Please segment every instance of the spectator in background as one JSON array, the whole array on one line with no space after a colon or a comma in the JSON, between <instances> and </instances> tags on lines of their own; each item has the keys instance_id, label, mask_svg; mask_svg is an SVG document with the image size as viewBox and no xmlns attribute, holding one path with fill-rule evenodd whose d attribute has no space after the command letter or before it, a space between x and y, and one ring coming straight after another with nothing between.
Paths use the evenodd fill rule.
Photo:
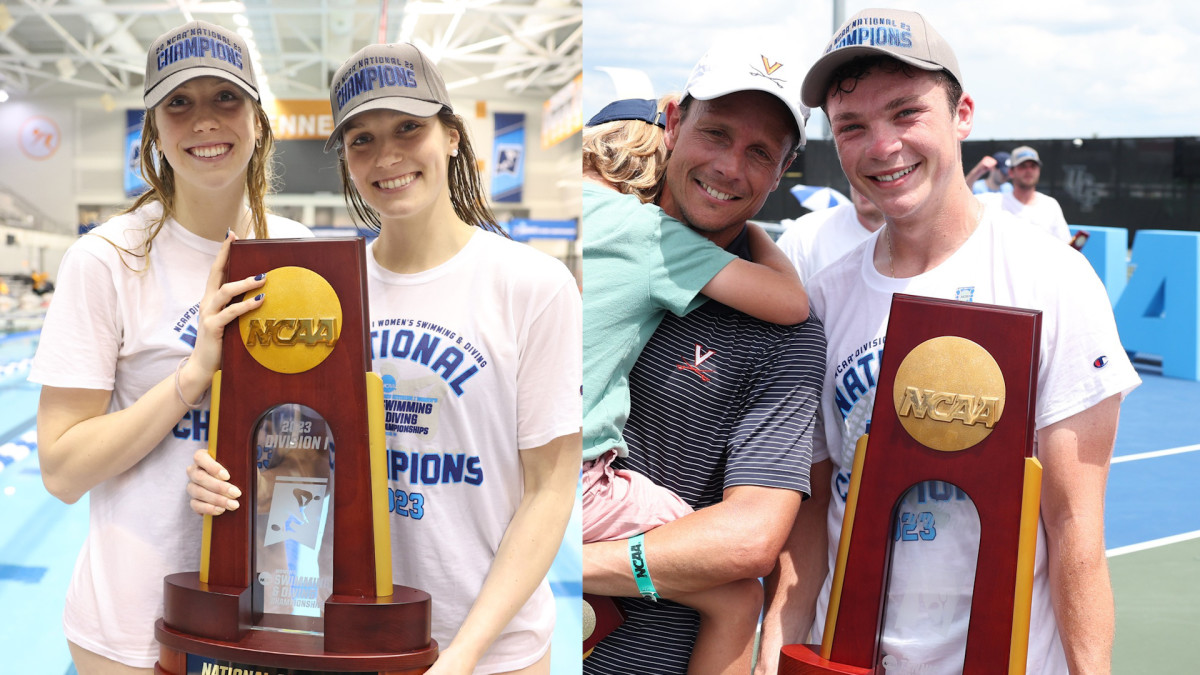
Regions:
<instances>
[{"instance_id":1,"label":"spectator in background","mask_svg":"<svg viewBox=\"0 0 1200 675\"><path fill-rule=\"evenodd\" d=\"M1071 242L1071 235L1060 205L1053 197L1035 190L1039 181L1042 164L1038 152L1030 146L1022 146L1015 149L1011 156L1010 177L1013 189L1009 194L991 193L980 195L979 199L989 208L1000 208L1013 214L1064 242Z\"/></svg>"},{"instance_id":2,"label":"spectator in background","mask_svg":"<svg viewBox=\"0 0 1200 675\"><path fill-rule=\"evenodd\" d=\"M806 282L818 271L851 250L884 225L884 217L881 211L851 186L850 191L851 203L812 212L792 221L784 221L786 229L776 243L796 268L802 282Z\"/></svg>"},{"instance_id":3,"label":"spectator in background","mask_svg":"<svg viewBox=\"0 0 1200 675\"><path fill-rule=\"evenodd\" d=\"M972 190L975 194L998 193L996 192L1011 193L1013 189L1010 179L1010 154L1005 152L999 152L989 156L984 156L966 176L967 183L972 186Z\"/></svg>"}]
</instances>

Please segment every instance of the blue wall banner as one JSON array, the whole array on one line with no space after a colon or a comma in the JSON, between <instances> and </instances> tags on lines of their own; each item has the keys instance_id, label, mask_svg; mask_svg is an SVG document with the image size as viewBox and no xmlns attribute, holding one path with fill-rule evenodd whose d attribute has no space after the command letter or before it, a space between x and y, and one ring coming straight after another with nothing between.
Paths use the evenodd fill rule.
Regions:
<instances>
[{"instance_id":1,"label":"blue wall banner","mask_svg":"<svg viewBox=\"0 0 1200 675\"><path fill-rule=\"evenodd\" d=\"M520 218L511 220L506 228L513 240L520 241L527 241L531 239L564 239L573 240L577 239L577 220L533 220Z\"/></svg>"},{"instance_id":2,"label":"blue wall banner","mask_svg":"<svg viewBox=\"0 0 1200 675\"><path fill-rule=\"evenodd\" d=\"M1105 286L1113 307L1124 291L1129 277L1128 252L1128 231L1124 228L1097 226L1085 226L1071 225L1070 230L1073 235L1083 230L1089 237L1080 252L1088 259L1101 281Z\"/></svg>"},{"instance_id":3,"label":"blue wall banner","mask_svg":"<svg viewBox=\"0 0 1200 675\"><path fill-rule=\"evenodd\" d=\"M1129 351L1158 355L1162 360L1162 374L1171 377L1200 381L1200 232L1146 229L1137 231L1129 263L1133 270L1126 286L1114 307L1114 313L1123 346Z\"/></svg>"},{"instance_id":4,"label":"blue wall banner","mask_svg":"<svg viewBox=\"0 0 1200 675\"><path fill-rule=\"evenodd\" d=\"M491 194L493 202L521 202L523 185L525 140L525 115L521 113L496 113L494 117L495 127L491 188Z\"/></svg>"},{"instance_id":5,"label":"blue wall banner","mask_svg":"<svg viewBox=\"0 0 1200 675\"><path fill-rule=\"evenodd\" d=\"M126 198L136 197L150 187L142 177L140 166L140 152L143 120L145 109L131 109L126 111L127 118L125 147L124 189Z\"/></svg>"}]
</instances>

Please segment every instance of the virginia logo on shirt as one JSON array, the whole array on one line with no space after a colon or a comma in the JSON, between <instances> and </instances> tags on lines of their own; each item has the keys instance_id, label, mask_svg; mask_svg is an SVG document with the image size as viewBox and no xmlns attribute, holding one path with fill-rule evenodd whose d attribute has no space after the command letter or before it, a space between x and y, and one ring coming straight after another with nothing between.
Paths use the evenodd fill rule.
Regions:
<instances>
[{"instance_id":1,"label":"virginia logo on shirt","mask_svg":"<svg viewBox=\"0 0 1200 675\"><path fill-rule=\"evenodd\" d=\"M694 357L692 362L688 362L685 358L681 359L682 362L676 366L677 370L695 373L700 378L702 382L707 382L711 379L705 374L716 372L710 368L706 369L701 366L717 353L713 350L707 350L697 343L694 347Z\"/></svg>"},{"instance_id":2,"label":"virginia logo on shirt","mask_svg":"<svg viewBox=\"0 0 1200 675\"><path fill-rule=\"evenodd\" d=\"M975 287L971 286L959 287L955 293L955 300L967 302L973 302L973 298L975 290Z\"/></svg>"}]
</instances>

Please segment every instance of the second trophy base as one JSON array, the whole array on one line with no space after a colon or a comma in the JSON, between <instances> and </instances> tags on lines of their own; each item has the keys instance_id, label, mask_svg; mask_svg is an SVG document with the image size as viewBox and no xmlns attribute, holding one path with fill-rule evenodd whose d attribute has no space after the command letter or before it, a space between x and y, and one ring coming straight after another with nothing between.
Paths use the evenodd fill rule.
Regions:
<instances>
[{"instance_id":1,"label":"second trophy base","mask_svg":"<svg viewBox=\"0 0 1200 675\"><path fill-rule=\"evenodd\" d=\"M869 675L874 672L872 668L866 667L859 667L836 663L824 659L819 655L820 645L810 645L795 644L783 646L777 675L825 675L830 674L853 675Z\"/></svg>"}]
</instances>

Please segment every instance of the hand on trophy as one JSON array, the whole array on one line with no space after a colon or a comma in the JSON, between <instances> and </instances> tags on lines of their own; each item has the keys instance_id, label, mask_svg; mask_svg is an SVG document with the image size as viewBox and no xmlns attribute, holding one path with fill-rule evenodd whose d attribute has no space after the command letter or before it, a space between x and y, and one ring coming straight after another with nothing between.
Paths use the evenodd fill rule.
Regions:
<instances>
[{"instance_id":1,"label":"hand on trophy","mask_svg":"<svg viewBox=\"0 0 1200 675\"><path fill-rule=\"evenodd\" d=\"M242 494L241 490L227 481L229 474L205 449L195 451L193 463L186 469L189 480L187 491L190 497L190 508L199 515L219 515L228 510L236 510L239 506L237 500Z\"/></svg>"},{"instance_id":2,"label":"hand on trophy","mask_svg":"<svg viewBox=\"0 0 1200 675\"><path fill-rule=\"evenodd\" d=\"M177 388L180 395L185 401L195 401L200 399L211 384L213 374L219 369L221 361L221 342L225 326L242 315L260 306L263 300L262 293L234 302L236 298L263 286L265 282L265 274L222 284L231 244L238 236L230 230L210 271L204 296L200 301L197 328L198 334L193 352L181 362L177 374Z\"/></svg>"}]
</instances>

